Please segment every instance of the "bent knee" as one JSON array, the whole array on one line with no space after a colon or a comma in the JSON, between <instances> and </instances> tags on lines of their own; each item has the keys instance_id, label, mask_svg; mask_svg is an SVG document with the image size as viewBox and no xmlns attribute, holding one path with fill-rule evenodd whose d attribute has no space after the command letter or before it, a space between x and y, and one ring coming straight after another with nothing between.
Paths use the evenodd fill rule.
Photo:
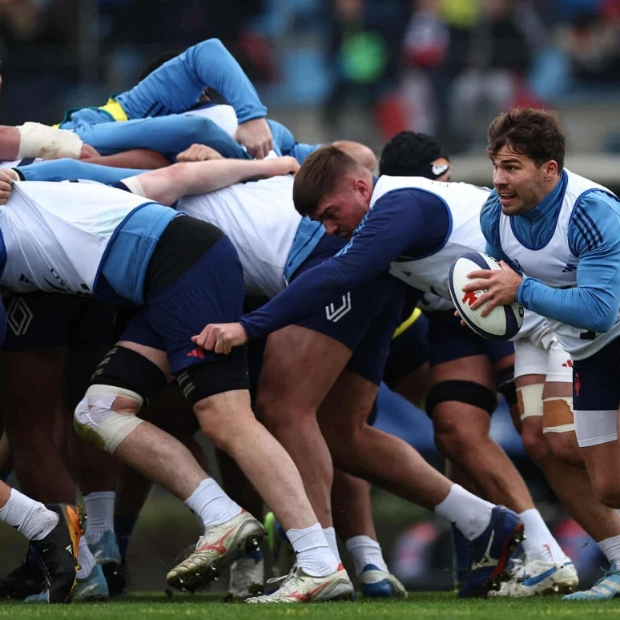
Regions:
<instances>
[{"instance_id":1,"label":"bent knee","mask_svg":"<svg viewBox=\"0 0 620 620\"><path fill-rule=\"evenodd\" d=\"M74 425L76 432L80 438L113 454L119 444L143 421L136 415L141 407L144 399L136 393L125 389L112 386L95 384L89 387L84 397L78 404L74 412Z\"/></svg>"},{"instance_id":2,"label":"bent knee","mask_svg":"<svg viewBox=\"0 0 620 620\"><path fill-rule=\"evenodd\" d=\"M536 463L540 463L543 459L551 454L551 447L548 442L548 438L543 434L542 429L541 418L534 418L540 423L536 424L526 418L522 428L522 444L529 457Z\"/></svg>"},{"instance_id":3,"label":"bent knee","mask_svg":"<svg viewBox=\"0 0 620 620\"><path fill-rule=\"evenodd\" d=\"M548 432L544 435L552 453L557 459L569 465L583 467L584 463L583 457L580 452L574 432Z\"/></svg>"},{"instance_id":4,"label":"bent knee","mask_svg":"<svg viewBox=\"0 0 620 620\"><path fill-rule=\"evenodd\" d=\"M620 480L611 476L602 480L600 478L596 480L594 487L595 493L599 501L606 506L613 509L620 509Z\"/></svg>"}]
</instances>

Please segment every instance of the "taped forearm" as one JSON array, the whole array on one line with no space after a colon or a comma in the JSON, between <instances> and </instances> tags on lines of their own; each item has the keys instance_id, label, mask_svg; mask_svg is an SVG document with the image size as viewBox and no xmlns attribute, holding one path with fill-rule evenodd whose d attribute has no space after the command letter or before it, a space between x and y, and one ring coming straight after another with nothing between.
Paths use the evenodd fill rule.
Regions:
<instances>
[{"instance_id":1,"label":"taped forearm","mask_svg":"<svg viewBox=\"0 0 620 620\"><path fill-rule=\"evenodd\" d=\"M80 158L83 141L75 134L69 131L55 128L33 122L27 122L17 128L20 135L20 141L17 159L36 157L47 159L55 157L66 157L74 159Z\"/></svg>"}]
</instances>

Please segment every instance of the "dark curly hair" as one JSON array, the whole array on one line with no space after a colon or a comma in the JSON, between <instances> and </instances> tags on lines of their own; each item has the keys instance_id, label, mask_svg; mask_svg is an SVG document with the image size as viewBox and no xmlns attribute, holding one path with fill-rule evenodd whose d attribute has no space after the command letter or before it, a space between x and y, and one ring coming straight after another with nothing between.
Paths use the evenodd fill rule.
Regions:
<instances>
[{"instance_id":1,"label":"dark curly hair","mask_svg":"<svg viewBox=\"0 0 620 620\"><path fill-rule=\"evenodd\" d=\"M504 147L508 145L514 152L525 155L534 161L539 168L543 163L553 160L557 162L559 171L563 170L565 154L565 136L560 126L558 117L555 112L530 108L517 108L501 114L493 120L488 130L488 138L487 153L491 156L495 155Z\"/></svg>"},{"instance_id":2,"label":"dark curly hair","mask_svg":"<svg viewBox=\"0 0 620 620\"><path fill-rule=\"evenodd\" d=\"M379 174L393 176L422 176L433 179L437 176L432 173L432 163L440 158L449 159L442 146L435 138L426 134L412 131L402 131L394 136L384 147L379 161Z\"/></svg>"}]
</instances>

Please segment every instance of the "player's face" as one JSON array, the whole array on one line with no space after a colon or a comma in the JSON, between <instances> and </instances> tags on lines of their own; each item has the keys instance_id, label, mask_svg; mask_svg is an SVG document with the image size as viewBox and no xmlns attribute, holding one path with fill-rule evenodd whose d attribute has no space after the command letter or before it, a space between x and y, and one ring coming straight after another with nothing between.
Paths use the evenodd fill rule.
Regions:
<instances>
[{"instance_id":1,"label":"player's face","mask_svg":"<svg viewBox=\"0 0 620 620\"><path fill-rule=\"evenodd\" d=\"M365 180L359 179L347 178L336 190L322 199L312 218L321 222L329 235L339 236L345 239L349 239L368 211L373 188Z\"/></svg>"},{"instance_id":2,"label":"player's face","mask_svg":"<svg viewBox=\"0 0 620 620\"><path fill-rule=\"evenodd\" d=\"M557 164L553 162L537 166L535 161L523 154L514 152L506 145L497 153L491 157L494 166L493 179L493 184L499 195L502 211L505 215L514 216L524 214L538 205L549 191L548 182L548 164Z\"/></svg>"}]
</instances>

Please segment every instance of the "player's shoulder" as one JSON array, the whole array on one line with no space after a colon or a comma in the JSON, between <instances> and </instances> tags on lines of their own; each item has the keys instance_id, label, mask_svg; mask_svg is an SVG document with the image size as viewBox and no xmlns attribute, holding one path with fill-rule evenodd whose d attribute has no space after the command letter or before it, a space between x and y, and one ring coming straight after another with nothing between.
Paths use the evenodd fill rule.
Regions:
<instances>
[{"instance_id":1,"label":"player's shoulder","mask_svg":"<svg viewBox=\"0 0 620 620\"><path fill-rule=\"evenodd\" d=\"M501 205L499 196L496 190L492 190L486 199L481 209L480 216L482 225L498 225L501 213Z\"/></svg>"}]
</instances>

